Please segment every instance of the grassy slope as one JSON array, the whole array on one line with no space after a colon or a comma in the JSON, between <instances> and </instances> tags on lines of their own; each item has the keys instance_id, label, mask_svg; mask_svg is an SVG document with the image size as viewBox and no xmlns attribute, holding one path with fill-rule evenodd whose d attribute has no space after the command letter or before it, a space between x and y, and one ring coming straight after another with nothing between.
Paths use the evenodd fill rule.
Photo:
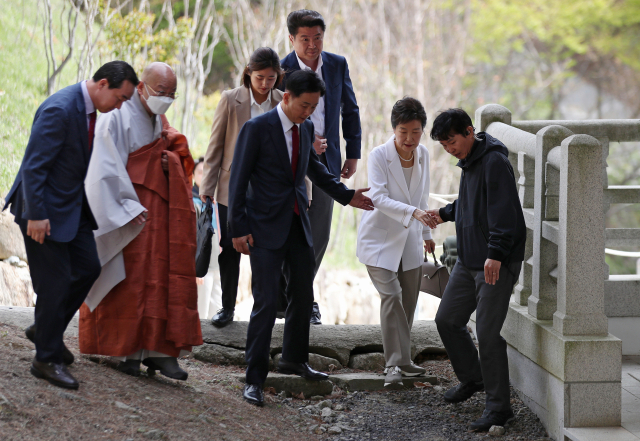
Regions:
<instances>
[{"instance_id":1,"label":"grassy slope","mask_svg":"<svg viewBox=\"0 0 640 441\"><path fill-rule=\"evenodd\" d=\"M3 61L0 65L0 192L3 196L8 192L18 170L29 137L32 120L38 106L46 97L47 63L44 51L41 20L38 14L37 0L6 0L3 4L0 20L0 52ZM71 61L63 72L60 83L62 88L75 80L76 65ZM55 6L61 0L52 0Z\"/></svg>"}]
</instances>

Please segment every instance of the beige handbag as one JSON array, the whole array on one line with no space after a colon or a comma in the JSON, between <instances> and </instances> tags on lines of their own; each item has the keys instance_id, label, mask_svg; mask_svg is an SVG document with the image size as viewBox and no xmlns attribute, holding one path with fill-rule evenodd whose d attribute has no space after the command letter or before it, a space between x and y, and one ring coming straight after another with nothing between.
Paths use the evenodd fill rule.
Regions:
<instances>
[{"instance_id":1,"label":"beige handbag","mask_svg":"<svg viewBox=\"0 0 640 441\"><path fill-rule=\"evenodd\" d=\"M428 259L426 251L424 261L422 265L422 277L420 287L420 291L430 294L441 299L449 279L449 274L447 268L438 262L434 253L432 255L435 263L431 263Z\"/></svg>"}]
</instances>

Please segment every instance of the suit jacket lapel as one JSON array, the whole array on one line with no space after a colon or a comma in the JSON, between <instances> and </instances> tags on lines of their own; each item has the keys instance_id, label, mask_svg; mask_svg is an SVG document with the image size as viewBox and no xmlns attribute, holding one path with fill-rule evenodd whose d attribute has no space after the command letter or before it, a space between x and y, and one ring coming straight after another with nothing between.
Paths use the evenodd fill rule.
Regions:
<instances>
[{"instance_id":1,"label":"suit jacket lapel","mask_svg":"<svg viewBox=\"0 0 640 441\"><path fill-rule=\"evenodd\" d=\"M250 99L249 88L243 87L238 90L236 97L236 114L238 127L238 131L251 117L251 104Z\"/></svg>"},{"instance_id":2,"label":"suit jacket lapel","mask_svg":"<svg viewBox=\"0 0 640 441\"><path fill-rule=\"evenodd\" d=\"M409 191L404 175L398 154L395 147L394 137L391 137L385 145L385 152L388 163L389 170L397 182L398 186L400 187L407 199L407 203L411 202Z\"/></svg>"},{"instance_id":3,"label":"suit jacket lapel","mask_svg":"<svg viewBox=\"0 0 640 441\"><path fill-rule=\"evenodd\" d=\"M76 97L76 101L78 113L76 121L78 126L78 132L81 139L82 149L85 161L88 163L90 156L88 135L88 129L86 109L84 101L84 97L81 86L78 82L78 88Z\"/></svg>"},{"instance_id":4,"label":"suit jacket lapel","mask_svg":"<svg viewBox=\"0 0 640 441\"><path fill-rule=\"evenodd\" d=\"M269 112L269 122L271 126L270 134L274 144L276 152L280 159L282 166L284 167L288 177L292 180L294 179L288 152L288 150L283 128L277 109L274 109Z\"/></svg>"},{"instance_id":5,"label":"suit jacket lapel","mask_svg":"<svg viewBox=\"0 0 640 441\"><path fill-rule=\"evenodd\" d=\"M321 68L323 79L325 83L326 88L326 92L324 98L325 122L325 135L326 133L326 122L330 120L329 115L331 111L331 107L330 103L334 100L332 96L334 75L333 67L330 61L323 51L321 54L323 64Z\"/></svg>"},{"instance_id":6,"label":"suit jacket lapel","mask_svg":"<svg viewBox=\"0 0 640 441\"><path fill-rule=\"evenodd\" d=\"M421 181L422 175L423 165L422 163L424 159L420 152L420 146L413 151L415 156L413 170L410 181L409 190L410 195L413 196L417 190Z\"/></svg>"}]
</instances>

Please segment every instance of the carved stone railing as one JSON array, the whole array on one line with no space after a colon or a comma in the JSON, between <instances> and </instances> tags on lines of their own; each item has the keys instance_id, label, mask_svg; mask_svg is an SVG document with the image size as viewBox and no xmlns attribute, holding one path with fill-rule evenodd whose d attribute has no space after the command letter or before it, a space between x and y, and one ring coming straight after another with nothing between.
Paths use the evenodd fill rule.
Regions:
<instances>
[{"instance_id":1,"label":"carved stone railing","mask_svg":"<svg viewBox=\"0 0 640 441\"><path fill-rule=\"evenodd\" d=\"M635 230L605 231L605 212L612 201L634 201L640 190L612 188L606 184L606 162L610 140L623 141L636 139L629 131L636 130L640 140L640 124L603 121L591 122L542 121L512 122L509 110L499 105L486 105L476 112L476 130L485 131L505 144L514 169L527 229L525 261L503 331L509 346L511 381L525 401L539 416L555 439L564 439L564 428L620 425L621 341L609 334L605 303L605 281L611 284L604 258L605 242L612 244L640 236Z\"/></svg>"}]
</instances>

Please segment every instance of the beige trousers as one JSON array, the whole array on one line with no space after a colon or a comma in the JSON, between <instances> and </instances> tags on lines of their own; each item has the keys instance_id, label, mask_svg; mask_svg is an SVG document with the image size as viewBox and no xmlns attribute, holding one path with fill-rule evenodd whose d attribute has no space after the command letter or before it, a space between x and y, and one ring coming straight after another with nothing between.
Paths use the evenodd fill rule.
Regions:
<instances>
[{"instance_id":1,"label":"beige trousers","mask_svg":"<svg viewBox=\"0 0 640 441\"><path fill-rule=\"evenodd\" d=\"M401 262L397 272L390 271L379 267L367 266L367 270L371 279L381 298L381 306L380 315L383 346L386 366L405 366L411 364L411 338L410 333L418 298L422 271L421 267L407 271L403 271Z\"/></svg>"}]
</instances>

